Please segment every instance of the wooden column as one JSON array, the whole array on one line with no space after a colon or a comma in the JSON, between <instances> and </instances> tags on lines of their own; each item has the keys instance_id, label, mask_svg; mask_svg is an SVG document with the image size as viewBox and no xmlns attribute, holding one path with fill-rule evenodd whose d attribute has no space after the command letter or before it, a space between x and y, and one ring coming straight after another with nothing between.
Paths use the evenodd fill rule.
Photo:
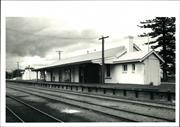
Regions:
<instances>
[{"instance_id":1,"label":"wooden column","mask_svg":"<svg viewBox=\"0 0 180 127\"><path fill-rule=\"evenodd\" d=\"M38 71L36 71L36 78L38 82Z\"/></svg>"},{"instance_id":2,"label":"wooden column","mask_svg":"<svg viewBox=\"0 0 180 127\"><path fill-rule=\"evenodd\" d=\"M50 72L51 77L51 81L52 83L53 74L51 70Z\"/></svg>"},{"instance_id":3,"label":"wooden column","mask_svg":"<svg viewBox=\"0 0 180 127\"><path fill-rule=\"evenodd\" d=\"M59 82L61 82L61 70L58 71L59 77Z\"/></svg>"},{"instance_id":4,"label":"wooden column","mask_svg":"<svg viewBox=\"0 0 180 127\"><path fill-rule=\"evenodd\" d=\"M71 81L71 76L72 68L70 66L69 70L70 76L70 83Z\"/></svg>"},{"instance_id":5,"label":"wooden column","mask_svg":"<svg viewBox=\"0 0 180 127\"><path fill-rule=\"evenodd\" d=\"M44 79L45 82L46 80L45 69L43 73Z\"/></svg>"}]
</instances>

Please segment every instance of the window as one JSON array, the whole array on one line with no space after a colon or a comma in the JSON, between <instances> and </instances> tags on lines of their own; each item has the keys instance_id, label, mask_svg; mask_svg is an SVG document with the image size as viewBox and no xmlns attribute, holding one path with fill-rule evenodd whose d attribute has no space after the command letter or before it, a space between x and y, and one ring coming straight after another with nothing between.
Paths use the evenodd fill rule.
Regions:
<instances>
[{"instance_id":1,"label":"window","mask_svg":"<svg viewBox=\"0 0 180 127\"><path fill-rule=\"evenodd\" d=\"M135 64L132 64L132 70L134 73L135 69Z\"/></svg>"},{"instance_id":2,"label":"window","mask_svg":"<svg viewBox=\"0 0 180 127\"><path fill-rule=\"evenodd\" d=\"M123 71L127 71L128 67L127 69L127 64L124 64L123 67Z\"/></svg>"},{"instance_id":3,"label":"window","mask_svg":"<svg viewBox=\"0 0 180 127\"><path fill-rule=\"evenodd\" d=\"M106 76L109 77L110 77L110 64L107 64L106 67L107 72L106 70Z\"/></svg>"}]
</instances>

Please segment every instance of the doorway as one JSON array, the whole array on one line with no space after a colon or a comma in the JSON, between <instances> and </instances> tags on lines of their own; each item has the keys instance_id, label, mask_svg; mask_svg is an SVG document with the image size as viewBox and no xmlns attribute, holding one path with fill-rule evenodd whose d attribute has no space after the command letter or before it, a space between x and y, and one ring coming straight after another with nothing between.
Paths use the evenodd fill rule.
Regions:
<instances>
[{"instance_id":1,"label":"doorway","mask_svg":"<svg viewBox=\"0 0 180 127\"><path fill-rule=\"evenodd\" d=\"M87 63L89 64L84 64L79 66L79 82L82 83L100 83L100 66L99 64L95 64Z\"/></svg>"}]
</instances>

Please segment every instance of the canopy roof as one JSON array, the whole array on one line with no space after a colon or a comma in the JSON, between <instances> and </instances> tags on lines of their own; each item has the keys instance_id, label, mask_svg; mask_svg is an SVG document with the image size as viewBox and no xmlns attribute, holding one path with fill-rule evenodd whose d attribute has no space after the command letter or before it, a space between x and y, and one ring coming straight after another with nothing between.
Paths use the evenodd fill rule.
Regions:
<instances>
[{"instance_id":1,"label":"canopy roof","mask_svg":"<svg viewBox=\"0 0 180 127\"><path fill-rule=\"evenodd\" d=\"M48 66L43 67L35 69L33 70L41 70L47 68L51 68L63 66L78 64L83 63L92 63L93 60L101 59L102 57L102 52L100 51L96 52L94 52L82 55L77 56L64 59L62 59ZM105 59L108 58L110 58L116 56L116 54L123 52L126 50L124 46L119 46L121 47L118 47L110 49L105 50L104 55Z\"/></svg>"}]
</instances>

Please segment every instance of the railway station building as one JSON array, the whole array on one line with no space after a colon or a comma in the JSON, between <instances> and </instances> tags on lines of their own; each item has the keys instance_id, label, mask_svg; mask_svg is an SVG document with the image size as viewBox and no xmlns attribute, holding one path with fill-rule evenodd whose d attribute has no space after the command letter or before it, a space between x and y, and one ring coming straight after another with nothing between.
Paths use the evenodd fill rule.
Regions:
<instances>
[{"instance_id":1,"label":"railway station building","mask_svg":"<svg viewBox=\"0 0 180 127\"><path fill-rule=\"evenodd\" d=\"M105 83L118 83L133 84L137 84L148 85L146 84L160 85L161 80L160 77L160 65L164 62L162 58L153 50L149 51L150 52L143 51L136 45L133 43L129 43L127 47L123 46L105 50L104 52L105 74ZM37 80L40 80L54 82L61 82L84 83L101 83L102 74L101 73L102 58L102 54L101 50L96 52L89 53L82 55L78 56L59 60L57 63L44 67L34 69L36 73Z\"/></svg>"},{"instance_id":2,"label":"railway station building","mask_svg":"<svg viewBox=\"0 0 180 127\"><path fill-rule=\"evenodd\" d=\"M28 66L29 67L26 67L22 75L22 80L32 80L36 79L36 72L34 72L32 67Z\"/></svg>"}]
</instances>

